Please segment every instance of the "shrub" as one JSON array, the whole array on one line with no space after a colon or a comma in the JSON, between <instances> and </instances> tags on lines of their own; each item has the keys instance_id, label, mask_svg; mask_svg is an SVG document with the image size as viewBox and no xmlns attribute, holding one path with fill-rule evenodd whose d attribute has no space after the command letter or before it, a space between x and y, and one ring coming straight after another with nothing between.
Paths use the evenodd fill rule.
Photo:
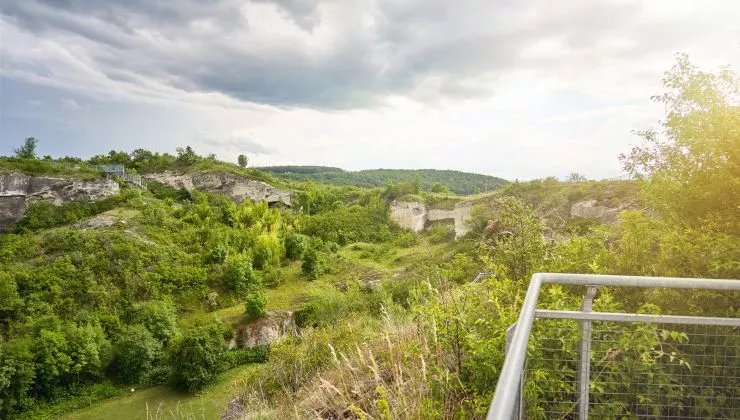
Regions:
<instances>
[{"instance_id":1,"label":"shrub","mask_svg":"<svg viewBox=\"0 0 740 420\"><path fill-rule=\"evenodd\" d=\"M455 236L455 232L452 226L448 224L435 224L427 230L426 235L430 243L437 244L454 240Z\"/></svg>"},{"instance_id":2,"label":"shrub","mask_svg":"<svg viewBox=\"0 0 740 420\"><path fill-rule=\"evenodd\" d=\"M250 319L256 319L264 317L267 313L267 298L263 288L256 288L247 293L245 304L246 313Z\"/></svg>"},{"instance_id":3,"label":"shrub","mask_svg":"<svg viewBox=\"0 0 740 420\"><path fill-rule=\"evenodd\" d=\"M257 283L257 278L252 267L252 260L248 255L240 254L228 256L225 277L225 281L228 288L238 294L243 294Z\"/></svg>"},{"instance_id":4,"label":"shrub","mask_svg":"<svg viewBox=\"0 0 740 420\"><path fill-rule=\"evenodd\" d=\"M172 342L169 352L169 363L172 368L175 385L191 392L196 391L214 380L217 376L226 366L224 357L227 347L224 337L227 329L222 323L216 321L200 325L186 331Z\"/></svg>"},{"instance_id":5,"label":"shrub","mask_svg":"<svg viewBox=\"0 0 740 420\"><path fill-rule=\"evenodd\" d=\"M138 383L144 374L154 367L161 354L162 348L162 344L153 336L151 332L142 325L136 325L126 327L114 347L114 360L112 364L113 369L116 376L125 381L131 383Z\"/></svg>"},{"instance_id":6,"label":"shrub","mask_svg":"<svg viewBox=\"0 0 740 420\"><path fill-rule=\"evenodd\" d=\"M254 247L252 250L253 263L255 268L262 269L272 265L273 266L279 265L282 252L282 246L276 234L264 232L257 236Z\"/></svg>"},{"instance_id":7,"label":"shrub","mask_svg":"<svg viewBox=\"0 0 740 420\"><path fill-rule=\"evenodd\" d=\"M212 247L209 253L208 258L208 262L213 263L222 263L227 259L229 249L227 245L222 243L218 243Z\"/></svg>"},{"instance_id":8,"label":"shrub","mask_svg":"<svg viewBox=\"0 0 740 420\"><path fill-rule=\"evenodd\" d=\"M314 280L320 276L323 272L323 265L318 253L312 246L304 252L301 268L303 273L303 274L309 278L309 279Z\"/></svg>"},{"instance_id":9,"label":"shrub","mask_svg":"<svg viewBox=\"0 0 740 420\"><path fill-rule=\"evenodd\" d=\"M284 281L284 272L280 268L269 267L261 272L261 283L265 286L270 288L274 288L280 286Z\"/></svg>"},{"instance_id":10,"label":"shrub","mask_svg":"<svg viewBox=\"0 0 740 420\"><path fill-rule=\"evenodd\" d=\"M175 308L172 302L159 300L157 301L151 301L144 304L137 305L135 308L135 318L137 322L143 324L152 334L158 340L166 343L176 333L177 327L177 316Z\"/></svg>"},{"instance_id":11,"label":"shrub","mask_svg":"<svg viewBox=\"0 0 740 420\"><path fill-rule=\"evenodd\" d=\"M414 246L418 244L418 235L411 231L399 231L395 236L393 240L393 244L399 247L404 248L408 248Z\"/></svg>"},{"instance_id":12,"label":"shrub","mask_svg":"<svg viewBox=\"0 0 740 420\"><path fill-rule=\"evenodd\" d=\"M247 364L256 363L261 363L265 362L269 359L270 347L269 345L263 345L250 348L239 348L227 351L224 355L224 363L228 368L232 368Z\"/></svg>"},{"instance_id":13,"label":"shrub","mask_svg":"<svg viewBox=\"0 0 740 420\"><path fill-rule=\"evenodd\" d=\"M304 235L292 233L285 237L285 254L287 259L293 260L297 260L302 258L303 254L309 246L308 238Z\"/></svg>"}]
</instances>

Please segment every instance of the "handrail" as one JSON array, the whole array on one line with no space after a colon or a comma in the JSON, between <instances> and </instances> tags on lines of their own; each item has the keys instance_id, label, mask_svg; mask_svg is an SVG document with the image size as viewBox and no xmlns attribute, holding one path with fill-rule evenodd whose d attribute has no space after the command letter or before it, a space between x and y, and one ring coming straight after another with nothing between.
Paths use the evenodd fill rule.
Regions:
<instances>
[{"instance_id":1,"label":"handrail","mask_svg":"<svg viewBox=\"0 0 740 420\"><path fill-rule=\"evenodd\" d=\"M634 287L700 289L734 291L740 291L740 280L728 279L717 279L633 276L576 274L548 273L535 273L530 282L516 325L514 333L506 353L505 361L499 376L494 395L486 418L490 420L510 420L514 412L519 390L517 385L523 372L529 338L536 313L537 302L542 284L561 284L591 286L617 286Z\"/></svg>"}]
</instances>

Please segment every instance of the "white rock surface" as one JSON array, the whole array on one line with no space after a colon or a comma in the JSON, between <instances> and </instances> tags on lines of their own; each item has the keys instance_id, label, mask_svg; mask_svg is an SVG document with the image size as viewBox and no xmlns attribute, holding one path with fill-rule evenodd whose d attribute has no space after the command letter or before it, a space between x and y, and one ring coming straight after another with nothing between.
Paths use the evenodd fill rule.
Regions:
<instances>
[{"instance_id":1,"label":"white rock surface","mask_svg":"<svg viewBox=\"0 0 740 420\"><path fill-rule=\"evenodd\" d=\"M454 220L454 227L457 239L466 234L469 230L466 225L465 222L471 218L472 203L463 202L456 204L454 209L449 210L439 209L427 209L423 203L415 201L411 202L401 201L394 201L391 206L390 211L390 219L402 228L411 230L417 233L423 231L426 225L427 221L433 221L449 219Z\"/></svg>"},{"instance_id":2,"label":"white rock surface","mask_svg":"<svg viewBox=\"0 0 740 420\"><path fill-rule=\"evenodd\" d=\"M163 173L142 175L143 178L161 183L174 188L193 189L226 195L235 201L240 203L247 199L255 202L260 201L266 201L271 204L281 202L286 205L291 206L291 195L290 191L278 189L264 182L249 179L235 174L225 173L194 173L178 174L168 171Z\"/></svg>"},{"instance_id":3,"label":"white rock surface","mask_svg":"<svg viewBox=\"0 0 740 420\"><path fill-rule=\"evenodd\" d=\"M611 222L615 220L617 216L624 208L611 208L597 204L597 201L592 199L572 204L570 213L572 217L577 217L593 219L597 219L603 222Z\"/></svg>"},{"instance_id":4,"label":"white rock surface","mask_svg":"<svg viewBox=\"0 0 740 420\"><path fill-rule=\"evenodd\" d=\"M267 316L245 325L241 325L235 330L234 338L228 347L233 348L239 344L244 347L252 347L274 343L289 335L296 334L297 329L292 312L288 311L274 310L268 312Z\"/></svg>"},{"instance_id":5,"label":"white rock surface","mask_svg":"<svg viewBox=\"0 0 740 420\"><path fill-rule=\"evenodd\" d=\"M118 194L120 190L118 183L110 179L105 179L89 181L71 178L41 177L30 176L17 173L6 175L0 175L0 232L9 230L19 220L24 216L29 204L35 201L48 201L54 204L58 205L77 200L87 200L96 201L112 195Z\"/></svg>"}]
</instances>

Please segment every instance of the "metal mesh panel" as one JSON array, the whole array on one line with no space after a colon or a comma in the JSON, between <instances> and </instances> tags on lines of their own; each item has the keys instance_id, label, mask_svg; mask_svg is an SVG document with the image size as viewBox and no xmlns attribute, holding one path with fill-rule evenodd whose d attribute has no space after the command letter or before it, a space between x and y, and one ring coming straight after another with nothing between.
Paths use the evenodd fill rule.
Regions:
<instances>
[{"instance_id":1,"label":"metal mesh panel","mask_svg":"<svg viewBox=\"0 0 740 420\"><path fill-rule=\"evenodd\" d=\"M702 419L740 419L740 332L737 328L721 326L642 323L624 323L592 321L592 333L590 342L588 384L588 413L591 418ZM582 321L539 319L534 322L526 363L522 414L525 419L579 419L579 344Z\"/></svg>"}]
</instances>

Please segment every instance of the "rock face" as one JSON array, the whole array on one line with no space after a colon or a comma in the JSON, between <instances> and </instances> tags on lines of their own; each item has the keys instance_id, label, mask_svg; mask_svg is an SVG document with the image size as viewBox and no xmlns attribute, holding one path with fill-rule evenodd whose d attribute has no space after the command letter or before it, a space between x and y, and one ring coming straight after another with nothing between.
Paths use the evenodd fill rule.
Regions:
<instances>
[{"instance_id":1,"label":"rock face","mask_svg":"<svg viewBox=\"0 0 740 420\"><path fill-rule=\"evenodd\" d=\"M464 202L456 204L454 209L449 210L439 209L427 209L423 203L419 202L415 202L394 201L391 206L390 211L390 219L402 228L411 230L417 233L423 231L426 225L427 221L433 221L449 219L454 220L454 227L457 239L469 232L465 222L471 218L471 214L472 204Z\"/></svg>"},{"instance_id":2,"label":"rock face","mask_svg":"<svg viewBox=\"0 0 740 420\"><path fill-rule=\"evenodd\" d=\"M114 225L118 223L127 224L126 220L122 220L118 217L113 215L101 214L96 216L89 218L79 223L77 226L83 229L95 229L109 227Z\"/></svg>"},{"instance_id":3,"label":"rock face","mask_svg":"<svg viewBox=\"0 0 740 420\"><path fill-rule=\"evenodd\" d=\"M247 199L255 202L264 201L271 203L281 203L291 206L291 192L274 187L264 182L249 179L238 175L227 173L194 173L178 174L171 172L163 173L142 175L143 178L161 183L174 188L193 189L227 195L233 200L240 203Z\"/></svg>"},{"instance_id":4,"label":"rock face","mask_svg":"<svg viewBox=\"0 0 740 420\"><path fill-rule=\"evenodd\" d=\"M234 338L228 347L233 348L240 344L243 347L252 347L274 343L289 335L294 335L297 331L297 327L294 320L292 312L288 311L273 310L268 312L267 316L245 325L241 325L236 329Z\"/></svg>"},{"instance_id":5,"label":"rock face","mask_svg":"<svg viewBox=\"0 0 740 420\"><path fill-rule=\"evenodd\" d=\"M118 183L110 179L88 181L70 178L37 177L14 173L7 175L0 175L0 232L6 231L12 228L14 224L24 216L29 204L36 201L47 201L57 205L77 200L87 200L96 201L112 195L118 194L120 189Z\"/></svg>"},{"instance_id":6,"label":"rock face","mask_svg":"<svg viewBox=\"0 0 740 420\"><path fill-rule=\"evenodd\" d=\"M615 221L617 216L624 208L611 208L597 204L597 200L589 200L572 204L570 213L572 217L577 217L593 219L597 219L602 222L611 222Z\"/></svg>"}]
</instances>

